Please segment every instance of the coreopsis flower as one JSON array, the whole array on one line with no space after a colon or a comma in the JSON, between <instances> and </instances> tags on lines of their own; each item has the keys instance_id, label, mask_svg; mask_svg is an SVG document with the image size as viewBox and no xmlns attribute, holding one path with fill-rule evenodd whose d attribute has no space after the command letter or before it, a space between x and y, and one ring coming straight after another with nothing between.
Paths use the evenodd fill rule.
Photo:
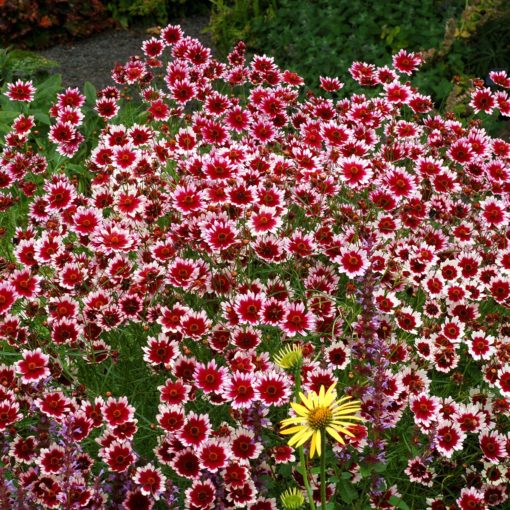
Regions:
<instances>
[{"instance_id":1,"label":"coreopsis flower","mask_svg":"<svg viewBox=\"0 0 510 510\"><path fill-rule=\"evenodd\" d=\"M349 396L345 396L337 400L335 383L326 390L322 385L319 392L309 392L306 396L302 393L299 394L302 404L290 403L296 413L296 417L287 418L281 422L282 427L281 434L293 434L288 445L299 447L311 439L310 457L314 457L316 452L319 457L322 453L322 435L328 434L341 444L346 444L341 434L354 437L348 428L353 425L353 421L360 421L364 419L355 415L361 408L360 403Z\"/></svg>"},{"instance_id":2,"label":"coreopsis flower","mask_svg":"<svg viewBox=\"0 0 510 510\"><path fill-rule=\"evenodd\" d=\"M404 472L409 476L410 481L421 484L428 487L432 487L434 474L420 457L416 457L412 459L409 459L407 468Z\"/></svg>"},{"instance_id":3,"label":"coreopsis flower","mask_svg":"<svg viewBox=\"0 0 510 510\"><path fill-rule=\"evenodd\" d=\"M9 83L7 86L7 92L4 92L6 96L13 101L27 102L31 102L34 98L35 93L36 89L33 85L32 81L23 81L19 79L14 83Z\"/></svg>"},{"instance_id":4,"label":"coreopsis flower","mask_svg":"<svg viewBox=\"0 0 510 510\"><path fill-rule=\"evenodd\" d=\"M196 479L200 477L201 467L200 461L193 448L186 448L177 452L170 462L172 469L180 476L189 479Z\"/></svg>"},{"instance_id":5,"label":"coreopsis flower","mask_svg":"<svg viewBox=\"0 0 510 510\"><path fill-rule=\"evenodd\" d=\"M241 462L246 462L258 458L262 451L262 446L255 438L254 433L250 430L243 428L239 428L234 431L229 442L233 456Z\"/></svg>"},{"instance_id":6,"label":"coreopsis flower","mask_svg":"<svg viewBox=\"0 0 510 510\"><path fill-rule=\"evenodd\" d=\"M486 510L489 508L485 499L484 493L481 491L473 487L468 488L464 488L461 490L460 497L456 501L457 504L460 510Z\"/></svg>"},{"instance_id":7,"label":"coreopsis flower","mask_svg":"<svg viewBox=\"0 0 510 510\"><path fill-rule=\"evenodd\" d=\"M40 467L43 473L47 474L54 473L58 473L63 467L65 459L66 452L65 448L56 444L54 444L49 447L42 449L39 454L38 458L36 462Z\"/></svg>"},{"instance_id":8,"label":"coreopsis flower","mask_svg":"<svg viewBox=\"0 0 510 510\"><path fill-rule=\"evenodd\" d=\"M197 414L191 411L185 418L184 424L177 435L185 446L197 447L207 440L212 429L208 414Z\"/></svg>"},{"instance_id":9,"label":"coreopsis flower","mask_svg":"<svg viewBox=\"0 0 510 510\"><path fill-rule=\"evenodd\" d=\"M254 374L236 371L227 378L223 388L222 394L224 398L228 400L234 409L249 408L256 397L255 388L255 384L256 380Z\"/></svg>"},{"instance_id":10,"label":"coreopsis flower","mask_svg":"<svg viewBox=\"0 0 510 510\"><path fill-rule=\"evenodd\" d=\"M16 363L16 371L21 374L22 380L24 383L37 382L46 377L49 376L50 372L48 365L49 361L49 356L43 353L39 347L32 351L26 350L22 350L23 359Z\"/></svg>"},{"instance_id":11,"label":"coreopsis flower","mask_svg":"<svg viewBox=\"0 0 510 510\"><path fill-rule=\"evenodd\" d=\"M20 410L19 404L13 399L6 399L0 402L0 431L6 430L8 427L22 418L22 414L19 412Z\"/></svg>"},{"instance_id":12,"label":"coreopsis flower","mask_svg":"<svg viewBox=\"0 0 510 510\"><path fill-rule=\"evenodd\" d=\"M282 505L285 510L299 510L303 505L305 500L304 496L300 490L296 488L287 489L287 490L281 494L280 498Z\"/></svg>"},{"instance_id":13,"label":"coreopsis flower","mask_svg":"<svg viewBox=\"0 0 510 510\"><path fill-rule=\"evenodd\" d=\"M196 508L202 510L206 510L211 508L216 496L216 490L214 484L209 480L201 481L195 480L190 488L186 489L185 494L187 506L191 508Z\"/></svg>"},{"instance_id":14,"label":"coreopsis flower","mask_svg":"<svg viewBox=\"0 0 510 510\"><path fill-rule=\"evenodd\" d=\"M112 427L123 424L133 419L135 408L129 404L127 397L120 397L118 400L110 396L103 407L103 415L109 426Z\"/></svg>"},{"instance_id":15,"label":"coreopsis flower","mask_svg":"<svg viewBox=\"0 0 510 510\"><path fill-rule=\"evenodd\" d=\"M101 455L111 471L118 472L125 472L134 461L135 459L133 454L130 442L126 440L114 440L109 446L100 452Z\"/></svg>"},{"instance_id":16,"label":"coreopsis flower","mask_svg":"<svg viewBox=\"0 0 510 510\"><path fill-rule=\"evenodd\" d=\"M466 437L466 435L457 423L449 421L440 421L435 431L435 435L434 446L438 452L448 458L452 456L455 451L463 450L463 442Z\"/></svg>"},{"instance_id":17,"label":"coreopsis flower","mask_svg":"<svg viewBox=\"0 0 510 510\"><path fill-rule=\"evenodd\" d=\"M267 406L271 405L280 406L289 400L291 393L290 384L291 382L286 373L273 370L258 373L257 381L255 384L256 397L263 402Z\"/></svg>"},{"instance_id":18,"label":"coreopsis flower","mask_svg":"<svg viewBox=\"0 0 510 510\"><path fill-rule=\"evenodd\" d=\"M152 498L144 493L140 490L129 490L122 504L122 510L152 510L154 506L154 502Z\"/></svg>"},{"instance_id":19,"label":"coreopsis flower","mask_svg":"<svg viewBox=\"0 0 510 510\"><path fill-rule=\"evenodd\" d=\"M36 455L37 442L34 436L30 436L25 438L18 436L12 442L10 447L9 454L15 458L18 462L30 464L33 462Z\"/></svg>"},{"instance_id":20,"label":"coreopsis flower","mask_svg":"<svg viewBox=\"0 0 510 510\"><path fill-rule=\"evenodd\" d=\"M227 376L227 369L224 367L218 367L214 359L205 364L199 363L195 366L194 379L197 386L204 391L204 393L208 394L212 392L221 392Z\"/></svg>"},{"instance_id":21,"label":"coreopsis flower","mask_svg":"<svg viewBox=\"0 0 510 510\"><path fill-rule=\"evenodd\" d=\"M162 473L160 469L151 464L148 464L142 467L138 467L133 478L134 483L140 486L140 491L147 496L152 496L155 500L159 499L161 493L164 490L166 478Z\"/></svg>"},{"instance_id":22,"label":"coreopsis flower","mask_svg":"<svg viewBox=\"0 0 510 510\"><path fill-rule=\"evenodd\" d=\"M213 473L225 467L231 455L229 446L225 440L217 438L209 439L203 442L200 446L197 453L202 468Z\"/></svg>"}]
</instances>

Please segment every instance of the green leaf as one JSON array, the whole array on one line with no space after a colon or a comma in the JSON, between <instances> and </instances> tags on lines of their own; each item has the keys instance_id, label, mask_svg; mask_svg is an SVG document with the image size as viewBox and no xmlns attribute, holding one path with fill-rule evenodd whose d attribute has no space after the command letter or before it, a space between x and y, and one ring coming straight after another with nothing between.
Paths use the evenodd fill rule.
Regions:
<instances>
[{"instance_id":1,"label":"green leaf","mask_svg":"<svg viewBox=\"0 0 510 510\"><path fill-rule=\"evenodd\" d=\"M396 507L402 510L410 510L410 509L406 502L404 501L400 498L396 496L392 496L389 498L389 502Z\"/></svg>"},{"instance_id":2,"label":"green leaf","mask_svg":"<svg viewBox=\"0 0 510 510\"><path fill-rule=\"evenodd\" d=\"M14 111L3 110L1 111L0 112L0 121L3 122L10 122L16 118L19 114L18 112Z\"/></svg>"},{"instance_id":3,"label":"green leaf","mask_svg":"<svg viewBox=\"0 0 510 510\"><path fill-rule=\"evenodd\" d=\"M49 125L51 124L50 117L45 113L41 111L30 111L32 112L28 112L35 117L35 119L44 124Z\"/></svg>"},{"instance_id":4,"label":"green leaf","mask_svg":"<svg viewBox=\"0 0 510 510\"><path fill-rule=\"evenodd\" d=\"M96 101L97 93L95 86L90 82L86 81L84 85L84 92L86 97L87 103L91 104L89 105L94 105Z\"/></svg>"},{"instance_id":5,"label":"green leaf","mask_svg":"<svg viewBox=\"0 0 510 510\"><path fill-rule=\"evenodd\" d=\"M353 501L358 497L358 493L353 487L351 483L345 480L340 480L338 486L340 492L340 496L345 503L349 504Z\"/></svg>"}]
</instances>

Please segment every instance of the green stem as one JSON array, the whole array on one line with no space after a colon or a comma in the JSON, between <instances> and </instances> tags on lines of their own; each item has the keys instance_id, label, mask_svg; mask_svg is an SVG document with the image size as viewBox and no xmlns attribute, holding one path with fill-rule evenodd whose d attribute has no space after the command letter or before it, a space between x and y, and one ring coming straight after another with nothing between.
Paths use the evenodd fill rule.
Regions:
<instances>
[{"instance_id":1,"label":"green stem","mask_svg":"<svg viewBox=\"0 0 510 510\"><path fill-rule=\"evenodd\" d=\"M326 433L323 429L321 432L321 449L320 472L320 482L321 486L320 490L321 494L321 509L326 510L326 503L327 505L326 496Z\"/></svg>"},{"instance_id":2,"label":"green stem","mask_svg":"<svg viewBox=\"0 0 510 510\"><path fill-rule=\"evenodd\" d=\"M304 447L300 446L298 449L299 460L301 465L301 472L303 479L309 502L310 510L316 510L315 505L313 499L313 492L309 483L306 461L304 453ZM295 400L298 401L298 396L301 389L301 363L298 363L295 370Z\"/></svg>"}]
</instances>

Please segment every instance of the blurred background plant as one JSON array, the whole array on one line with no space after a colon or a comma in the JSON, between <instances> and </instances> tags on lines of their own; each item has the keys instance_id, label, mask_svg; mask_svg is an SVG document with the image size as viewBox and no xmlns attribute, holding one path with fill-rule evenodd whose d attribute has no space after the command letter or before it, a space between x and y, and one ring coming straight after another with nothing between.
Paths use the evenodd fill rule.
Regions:
<instances>
[{"instance_id":1,"label":"blurred background plant","mask_svg":"<svg viewBox=\"0 0 510 510\"><path fill-rule=\"evenodd\" d=\"M16 49L11 46L6 48L0 48L0 86L7 82L11 82L20 78L44 78L52 71L60 66L57 62L46 58L36 53L24 50Z\"/></svg>"},{"instance_id":2,"label":"blurred background plant","mask_svg":"<svg viewBox=\"0 0 510 510\"><path fill-rule=\"evenodd\" d=\"M348 68L353 61L360 60L381 65L391 63L391 54L402 48L423 52L430 58L415 84L433 97L439 107L446 107L450 94L460 97L459 86L464 91L470 84L470 78L477 77L485 78L490 70L508 67L510 59L510 3L504 0L418 0L375 2L368 0L212 0L211 22L209 28L214 42L220 54L225 53L242 37L252 52L261 52L273 56L279 65L300 73L312 88L318 89L317 77L321 75L345 76ZM347 85L346 92L352 92Z\"/></svg>"},{"instance_id":3,"label":"blurred background plant","mask_svg":"<svg viewBox=\"0 0 510 510\"><path fill-rule=\"evenodd\" d=\"M489 87L488 72L497 69L508 69L510 58L510 2L506 0L417 0L374 2L370 0L67 0L0 0L0 45L39 49L51 45L88 36L96 32L115 27L151 27L177 21L183 17L210 12L210 21L206 30L210 33L219 56L223 58L239 40L245 40L249 52L271 54L279 66L299 73L313 90L318 90L318 76L346 76L348 68L353 61L361 60L379 65L390 64L392 54L401 48L424 52L428 61L413 83L434 98L437 108L469 116L465 94L475 77L484 78ZM10 51L7 75L4 63L0 70L3 79L33 69L38 72L49 63ZM347 81L345 93L354 92Z\"/></svg>"}]
</instances>

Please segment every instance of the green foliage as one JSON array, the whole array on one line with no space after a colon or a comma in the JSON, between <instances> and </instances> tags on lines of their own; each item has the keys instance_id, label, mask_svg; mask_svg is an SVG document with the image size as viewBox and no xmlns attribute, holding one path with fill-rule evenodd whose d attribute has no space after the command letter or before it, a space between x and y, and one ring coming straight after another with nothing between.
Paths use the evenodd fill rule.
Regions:
<instances>
[{"instance_id":1,"label":"green foliage","mask_svg":"<svg viewBox=\"0 0 510 510\"><path fill-rule=\"evenodd\" d=\"M389 64L391 54L402 48L417 51L425 51L439 44L443 38L446 20L459 12L459 1L443 2L436 0L412 0L404 3L395 0L388 2L373 2L366 0L353 1L343 0L338 1L324 0L309 2L300 2L293 0L279 0L279 8L273 18L257 19L254 29L258 47L275 56L279 64L290 67L299 73L314 87L318 84L313 82L321 75L331 76L344 75L353 61L364 61L382 65ZM425 78L424 83L440 83L436 90L427 90L443 97L450 92L444 81Z\"/></svg>"},{"instance_id":2,"label":"green foliage","mask_svg":"<svg viewBox=\"0 0 510 510\"><path fill-rule=\"evenodd\" d=\"M258 22L262 19L272 18L275 14L278 7L277 0L210 0L213 6L209 28L209 31L217 48L221 53L225 54L240 40L256 45L257 43L253 36L253 24Z\"/></svg>"},{"instance_id":3,"label":"green foliage","mask_svg":"<svg viewBox=\"0 0 510 510\"><path fill-rule=\"evenodd\" d=\"M218 49L225 54L240 38L244 40L252 51L274 56L279 65L299 73L311 87L317 89L319 76L345 76L353 61L363 61L383 65L390 64L392 54L402 48L425 52L429 61L415 83L424 92L431 95L439 106L445 107L453 88L453 77L486 77L491 69L507 67L510 50L510 8L500 0L477 0L468 3L463 0L418 0L378 2L367 0L315 0L303 2L299 0L212 0L213 8L209 30ZM354 92L348 84L345 92Z\"/></svg>"},{"instance_id":4,"label":"green foliage","mask_svg":"<svg viewBox=\"0 0 510 510\"><path fill-rule=\"evenodd\" d=\"M164 24L168 18L167 5L166 0L115 0L108 3L107 7L111 13L112 17L124 27L128 27L135 19L140 18L146 21L152 21L157 23Z\"/></svg>"},{"instance_id":5,"label":"green foliage","mask_svg":"<svg viewBox=\"0 0 510 510\"><path fill-rule=\"evenodd\" d=\"M177 16L183 16L199 12L205 9L208 2L207 0L112 0L107 3L107 7L113 19L125 28L136 23L156 23L160 25L164 25Z\"/></svg>"},{"instance_id":6,"label":"green foliage","mask_svg":"<svg viewBox=\"0 0 510 510\"><path fill-rule=\"evenodd\" d=\"M0 48L0 84L14 80L18 78L28 78L44 76L47 73L60 65L56 62L29 51L9 48Z\"/></svg>"}]
</instances>

